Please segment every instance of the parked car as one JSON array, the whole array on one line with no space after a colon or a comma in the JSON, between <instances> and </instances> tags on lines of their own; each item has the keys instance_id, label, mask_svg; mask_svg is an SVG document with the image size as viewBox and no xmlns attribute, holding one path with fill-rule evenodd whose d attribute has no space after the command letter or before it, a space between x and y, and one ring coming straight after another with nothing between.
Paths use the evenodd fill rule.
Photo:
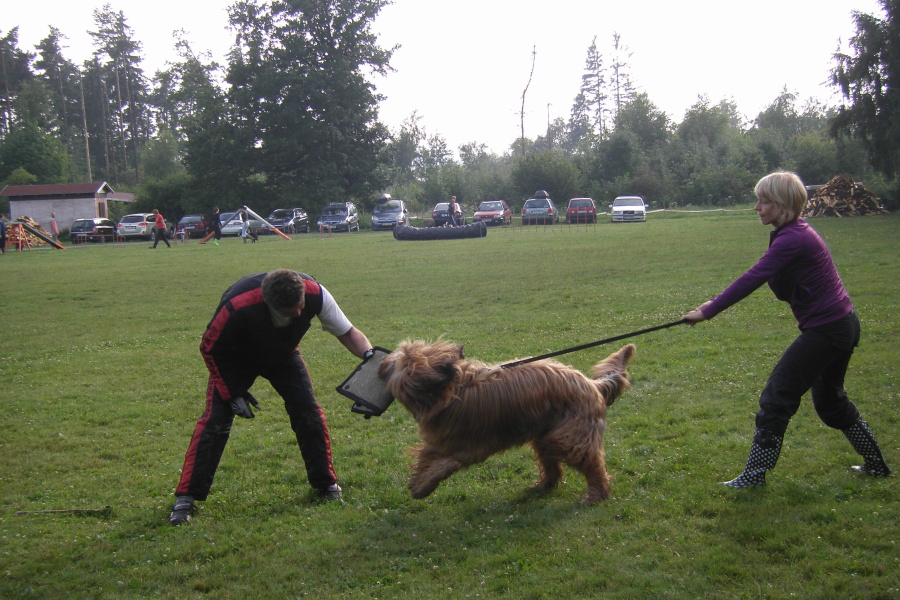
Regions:
<instances>
[{"instance_id":1,"label":"parked car","mask_svg":"<svg viewBox=\"0 0 900 600\"><path fill-rule=\"evenodd\" d=\"M155 237L155 216L151 213L133 213L122 217L118 224L119 235L127 240L131 238L140 238L152 241ZM172 238L174 234L174 223L166 221L167 233L167 237Z\"/></svg>"},{"instance_id":2,"label":"parked car","mask_svg":"<svg viewBox=\"0 0 900 600\"><path fill-rule=\"evenodd\" d=\"M595 203L592 198L572 198L569 202L566 213L566 223L572 224L585 223L597 223L597 211Z\"/></svg>"},{"instance_id":3,"label":"parked car","mask_svg":"<svg viewBox=\"0 0 900 600\"><path fill-rule=\"evenodd\" d=\"M553 224L559 222L559 212L546 191L542 190L537 190L532 198L527 200L523 206L521 213L522 219L522 225L535 224Z\"/></svg>"},{"instance_id":4,"label":"parked car","mask_svg":"<svg viewBox=\"0 0 900 600\"><path fill-rule=\"evenodd\" d=\"M304 232L309 233L309 221L307 212L302 208L297 208L285 208L273 210L266 219L271 225L283 233L290 234Z\"/></svg>"},{"instance_id":5,"label":"parked car","mask_svg":"<svg viewBox=\"0 0 900 600\"><path fill-rule=\"evenodd\" d=\"M339 203L331 203L325 207L317 222L317 227L330 227L332 231L359 231L359 218L357 206L352 202L341 202Z\"/></svg>"},{"instance_id":6,"label":"parked car","mask_svg":"<svg viewBox=\"0 0 900 600\"><path fill-rule=\"evenodd\" d=\"M646 222L646 205L642 197L638 196L620 196L616 198L611 206L611 218L612 222Z\"/></svg>"},{"instance_id":7,"label":"parked car","mask_svg":"<svg viewBox=\"0 0 900 600\"><path fill-rule=\"evenodd\" d=\"M203 238L207 233L207 226L204 215L193 214L183 216L178 222L176 226L176 233L182 230L186 239L196 237Z\"/></svg>"},{"instance_id":8,"label":"parked car","mask_svg":"<svg viewBox=\"0 0 900 600\"><path fill-rule=\"evenodd\" d=\"M372 227L373 230L384 229L392 229L399 225L405 226L409 224L408 210L403 200L397 199L387 199L377 203L373 209L371 217Z\"/></svg>"},{"instance_id":9,"label":"parked car","mask_svg":"<svg viewBox=\"0 0 900 600\"><path fill-rule=\"evenodd\" d=\"M222 226L221 232L223 236L239 236L241 232L242 224L240 219L237 215L237 211L225 213L220 213L220 222ZM261 221L251 217L249 220L249 230L256 232L263 226Z\"/></svg>"},{"instance_id":10,"label":"parked car","mask_svg":"<svg viewBox=\"0 0 900 600\"><path fill-rule=\"evenodd\" d=\"M135 213L122 216L118 224L119 235L126 239L135 238L141 238L147 240L152 240L155 236L155 219L153 213Z\"/></svg>"},{"instance_id":11,"label":"parked car","mask_svg":"<svg viewBox=\"0 0 900 600\"><path fill-rule=\"evenodd\" d=\"M450 221L449 207L451 203L447 202L439 202L434 207L432 213L432 218L435 226L442 226L447 225ZM458 225L467 225L467 218L464 211L460 205L462 216L460 217Z\"/></svg>"},{"instance_id":12,"label":"parked car","mask_svg":"<svg viewBox=\"0 0 900 600\"><path fill-rule=\"evenodd\" d=\"M73 244L88 242L98 242L102 243L115 241L113 237L116 229L116 225L112 220L105 218L82 218L74 221L70 229L70 239Z\"/></svg>"},{"instance_id":13,"label":"parked car","mask_svg":"<svg viewBox=\"0 0 900 600\"><path fill-rule=\"evenodd\" d=\"M512 211L504 200L493 200L481 202L473 216L473 223L484 221L486 225L510 225L512 217Z\"/></svg>"}]
</instances>

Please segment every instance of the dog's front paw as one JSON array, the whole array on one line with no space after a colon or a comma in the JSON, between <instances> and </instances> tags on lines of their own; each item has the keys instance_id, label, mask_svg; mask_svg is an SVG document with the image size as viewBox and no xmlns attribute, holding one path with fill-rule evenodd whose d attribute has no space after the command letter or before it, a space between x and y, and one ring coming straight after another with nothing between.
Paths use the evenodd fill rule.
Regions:
<instances>
[{"instance_id":1,"label":"dog's front paw","mask_svg":"<svg viewBox=\"0 0 900 600\"><path fill-rule=\"evenodd\" d=\"M411 483L409 486L409 488L412 498L417 499L423 499L430 495L437 488L438 484L436 482L432 485L415 485Z\"/></svg>"},{"instance_id":2,"label":"dog's front paw","mask_svg":"<svg viewBox=\"0 0 900 600\"><path fill-rule=\"evenodd\" d=\"M547 492L555 490L560 484L560 479L542 478L533 484L532 489L542 492Z\"/></svg>"}]
</instances>

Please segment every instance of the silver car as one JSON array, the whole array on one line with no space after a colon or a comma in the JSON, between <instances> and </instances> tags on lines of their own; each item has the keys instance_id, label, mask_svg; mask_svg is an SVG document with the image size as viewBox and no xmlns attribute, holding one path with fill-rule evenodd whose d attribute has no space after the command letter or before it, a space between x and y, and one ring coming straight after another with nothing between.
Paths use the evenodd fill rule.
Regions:
<instances>
[{"instance_id":1,"label":"silver car","mask_svg":"<svg viewBox=\"0 0 900 600\"><path fill-rule=\"evenodd\" d=\"M126 215L119 220L118 227L118 231L119 235L127 239L132 238L140 238L148 240L152 240L155 236L155 216L151 213L135 213Z\"/></svg>"},{"instance_id":2,"label":"silver car","mask_svg":"<svg viewBox=\"0 0 900 600\"><path fill-rule=\"evenodd\" d=\"M222 236L240 236L242 225L241 219L237 215L237 211L232 212L224 213L220 213L220 222L222 225L221 232ZM248 222L248 230L255 232L262 227L262 222L251 216Z\"/></svg>"},{"instance_id":3,"label":"silver car","mask_svg":"<svg viewBox=\"0 0 900 600\"><path fill-rule=\"evenodd\" d=\"M553 201L548 197L541 197L539 198L532 198L526 201L521 211L522 225L535 224L553 224L559 222L559 213Z\"/></svg>"}]
</instances>

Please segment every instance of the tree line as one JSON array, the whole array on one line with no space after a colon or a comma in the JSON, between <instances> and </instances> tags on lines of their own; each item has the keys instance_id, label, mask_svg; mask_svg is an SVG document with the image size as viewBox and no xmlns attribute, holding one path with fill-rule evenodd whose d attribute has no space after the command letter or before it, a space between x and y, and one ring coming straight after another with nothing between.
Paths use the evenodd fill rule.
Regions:
<instances>
[{"instance_id":1,"label":"tree line","mask_svg":"<svg viewBox=\"0 0 900 600\"><path fill-rule=\"evenodd\" d=\"M638 86L629 64L630 50L616 33L605 56L594 39L587 50L581 84L568 119L556 118L541 136L511 140L507 152L497 155L475 140L453 151L439 133L428 132L415 112L394 132L378 120L379 94L370 76L388 73L394 48L381 48L371 27L387 0L239 0L227 11L236 39L223 66L195 50L183 36L175 41L178 59L150 76L142 70L142 48L122 13L107 5L94 11L93 56L78 66L64 56L65 36L53 26L32 52L19 47L17 27L0 36L0 182L11 184L107 181L118 191L134 191L139 199L129 210L157 208L172 216L248 204L260 213L276 207L302 206L313 212L332 201L353 200L366 209L385 191L422 210L455 194L465 206L500 197L516 204L540 188L563 201L576 196L592 196L602 204L619 194L640 194L657 207L689 205L732 205L752 200L750 191L757 178L776 169L794 170L809 184L824 183L839 173L863 182L891 206L896 204L900 166L900 118L897 13L900 0L882 0L884 16L853 12L857 33L850 42L855 54L835 54L830 79L846 100L838 109L800 98L786 88L752 120L741 114L733 101L699 97L679 122L673 122Z\"/></svg>"}]
</instances>

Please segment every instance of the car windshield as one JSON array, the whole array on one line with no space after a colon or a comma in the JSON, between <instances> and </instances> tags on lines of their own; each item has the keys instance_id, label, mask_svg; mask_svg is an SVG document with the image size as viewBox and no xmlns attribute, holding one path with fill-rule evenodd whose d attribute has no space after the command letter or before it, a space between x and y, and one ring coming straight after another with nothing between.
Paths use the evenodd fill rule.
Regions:
<instances>
[{"instance_id":1,"label":"car windshield","mask_svg":"<svg viewBox=\"0 0 900 600\"><path fill-rule=\"evenodd\" d=\"M570 207L576 208L577 207L590 207L593 203L589 200L572 200L570 203Z\"/></svg>"},{"instance_id":2,"label":"car windshield","mask_svg":"<svg viewBox=\"0 0 900 600\"><path fill-rule=\"evenodd\" d=\"M375 212L401 212L401 201L388 201L383 203L379 204L375 207Z\"/></svg>"},{"instance_id":3,"label":"car windshield","mask_svg":"<svg viewBox=\"0 0 900 600\"><path fill-rule=\"evenodd\" d=\"M121 218L121 223L137 223L146 221L144 215L127 215Z\"/></svg>"},{"instance_id":4,"label":"car windshield","mask_svg":"<svg viewBox=\"0 0 900 600\"><path fill-rule=\"evenodd\" d=\"M323 216L342 216L347 214L347 209L342 207L328 207L323 211Z\"/></svg>"},{"instance_id":5,"label":"car windshield","mask_svg":"<svg viewBox=\"0 0 900 600\"><path fill-rule=\"evenodd\" d=\"M639 198L616 198L613 205L614 207L633 206L643 206L643 201Z\"/></svg>"},{"instance_id":6,"label":"car windshield","mask_svg":"<svg viewBox=\"0 0 900 600\"><path fill-rule=\"evenodd\" d=\"M449 207L449 203L439 203L437 204L436 204L433 210L436 211L447 211Z\"/></svg>"},{"instance_id":7,"label":"car windshield","mask_svg":"<svg viewBox=\"0 0 900 600\"><path fill-rule=\"evenodd\" d=\"M524 208L528 209L531 208L544 208L548 207L548 201L544 199L531 199L525 202Z\"/></svg>"},{"instance_id":8,"label":"car windshield","mask_svg":"<svg viewBox=\"0 0 900 600\"><path fill-rule=\"evenodd\" d=\"M280 209L272 211L268 218L269 220L278 219L289 219L293 217L293 211L286 209Z\"/></svg>"},{"instance_id":9,"label":"car windshield","mask_svg":"<svg viewBox=\"0 0 900 600\"><path fill-rule=\"evenodd\" d=\"M181 223L183 224L200 222L203 219L199 216L186 216L181 219Z\"/></svg>"},{"instance_id":10,"label":"car windshield","mask_svg":"<svg viewBox=\"0 0 900 600\"><path fill-rule=\"evenodd\" d=\"M494 211L503 209L502 203L498 202L482 202L477 209L480 211Z\"/></svg>"},{"instance_id":11,"label":"car windshield","mask_svg":"<svg viewBox=\"0 0 900 600\"><path fill-rule=\"evenodd\" d=\"M227 223L229 220L233 218L236 214L235 212L229 212L227 213L220 213L220 222L223 224Z\"/></svg>"}]
</instances>

